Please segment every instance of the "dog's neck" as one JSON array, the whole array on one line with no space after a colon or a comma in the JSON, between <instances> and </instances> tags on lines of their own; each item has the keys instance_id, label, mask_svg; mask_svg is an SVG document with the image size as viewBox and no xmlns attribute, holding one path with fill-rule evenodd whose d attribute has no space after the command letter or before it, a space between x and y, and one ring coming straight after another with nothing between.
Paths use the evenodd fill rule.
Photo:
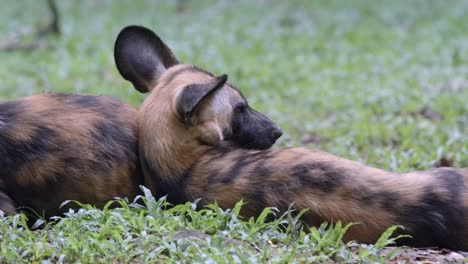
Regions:
<instances>
[{"instance_id":1,"label":"dog's neck","mask_svg":"<svg viewBox=\"0 0 468 264\"><path fill-rule=\"evenodd\" d=\"M149 187L152 191L164 189L161 185L170 185L175 188L183 181L186 174L204 153L212 147L203 144L191 135L190 131L179 120L171 108L170 102L148 97L141 109L139 117L139 136L140 158L143 166L145 177L145 185ZM165 192L172 190L163 190Z\"/></svg>"}]
</instances>

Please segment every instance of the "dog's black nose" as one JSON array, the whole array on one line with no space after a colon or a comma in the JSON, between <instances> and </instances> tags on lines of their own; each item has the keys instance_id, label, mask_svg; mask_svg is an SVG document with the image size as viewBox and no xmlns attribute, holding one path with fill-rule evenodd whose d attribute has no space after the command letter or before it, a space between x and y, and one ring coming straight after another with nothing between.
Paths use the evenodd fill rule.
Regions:
<instances>
[{"instance_id":1,"label":"dog's black nose","mask_svg":"<svg viewBox=\"0 0 468 264\"><path fill-rule=\"evenodd\" d=\"M277 139L281 137L283 133L281 129L279 128L277 128L273 130L273 136L276 140Z\"/></svg>"}]
</instances>

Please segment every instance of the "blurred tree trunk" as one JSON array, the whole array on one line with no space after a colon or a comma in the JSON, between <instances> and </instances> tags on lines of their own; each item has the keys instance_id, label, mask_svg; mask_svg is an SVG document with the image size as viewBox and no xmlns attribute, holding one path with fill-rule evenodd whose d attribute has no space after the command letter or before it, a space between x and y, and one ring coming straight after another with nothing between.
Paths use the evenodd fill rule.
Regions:
<instances>
[{"instance_id":1,"label":"blurred tree trunk","mask_svg":"<svg viewBox=\"0 0 468 264\"><path fill-rule=\"evenodd\" d=\"M0 40L0 51L27 50L31 50L35 49L39 47L43 44L41 40L45 36L53 34L60 34L60 18L58 9L55 0L47 0L48 8L51 17L46 25L33 29L26 30L25 32L17 32L11 33L9 38L2 42ZM22 40L25 38L32 38L32 40L25 42Z\"/></svg>"}]
</instances>

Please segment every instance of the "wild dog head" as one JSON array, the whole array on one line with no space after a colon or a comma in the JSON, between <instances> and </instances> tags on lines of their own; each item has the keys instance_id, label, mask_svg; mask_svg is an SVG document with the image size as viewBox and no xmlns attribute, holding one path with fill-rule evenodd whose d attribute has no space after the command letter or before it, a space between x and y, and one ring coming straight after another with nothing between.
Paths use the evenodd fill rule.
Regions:
<instances>
[{"instance_id":1,"label":"wild dog head","mask_svg":"<svg viewBox=\"0 0 468 264\"><path fill-rule=\"evenodd\" d=\"M280 128L267 117L251 108L239 90L227 83L227 74L216 77L211 73L192 65L180 64L168 46L153 32L146 28L138 26L130 26L123 29L118 36L115 45L114 54L117 67L122 76L133 84L136 89L142 93L151 92L142 108L157 107L159 112L166 107L165 111L176 122L189 132L182 135L189 135L204 144L216 146L224 143L229 142L237 147L255 149L266 149L272 146L282 133ZM151 126L171 125L162 121L160 117L151 116L151 111L144 111L150 115L139 118L148 131L155 128ZM213 98L209 104L205 103L207 98ZM217 93L221 96L212 96ZM173 133L177 132L176 128Z\"/></svg>"}]
</instances>

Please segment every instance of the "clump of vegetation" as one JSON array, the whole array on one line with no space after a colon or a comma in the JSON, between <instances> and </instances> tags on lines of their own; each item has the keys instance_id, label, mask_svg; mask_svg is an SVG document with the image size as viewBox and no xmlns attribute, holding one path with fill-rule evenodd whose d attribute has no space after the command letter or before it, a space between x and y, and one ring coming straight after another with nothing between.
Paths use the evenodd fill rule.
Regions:
<instances>
[{"instance_id":1,"label":"clump of vegetation","mask_svg":"<svg viewBox=\"0 0 468 264\"><path fill-rule=\"evenodd\" d=\"M360 245L352 242L344 243L342 239L349 225L343 226L340 222L333 225L324 224L318 228L306 228L299 221L302 213L292 214L292 210L271 221L266 220L278 212L273 208L266 208L258 218L242 219L239 215L242 205L241 201L231 210L223 210L213 203L204 208L197 208L197 202L171 206L163 198L156 200L147 189L143 188L145 196L136 198L135 203L124 200L111 201L101 211L89 205L80 205L82 209L71 209L62 217L56 217L53 222L46 223L39 219L34 228L28 227L27 217L23 214L7 217L0 217L0 263L27 263L45 261L64 263L78 262L87 263L175 263L188 261L192 263L244 263L339 262L343 263L368 262L382 262L397 253L396 251L383 254L381 249L395 241L390 236L396 227L390 228L375 245ZM119 207L111 209L115 204Z\"/></svg>"}]
</instances>

